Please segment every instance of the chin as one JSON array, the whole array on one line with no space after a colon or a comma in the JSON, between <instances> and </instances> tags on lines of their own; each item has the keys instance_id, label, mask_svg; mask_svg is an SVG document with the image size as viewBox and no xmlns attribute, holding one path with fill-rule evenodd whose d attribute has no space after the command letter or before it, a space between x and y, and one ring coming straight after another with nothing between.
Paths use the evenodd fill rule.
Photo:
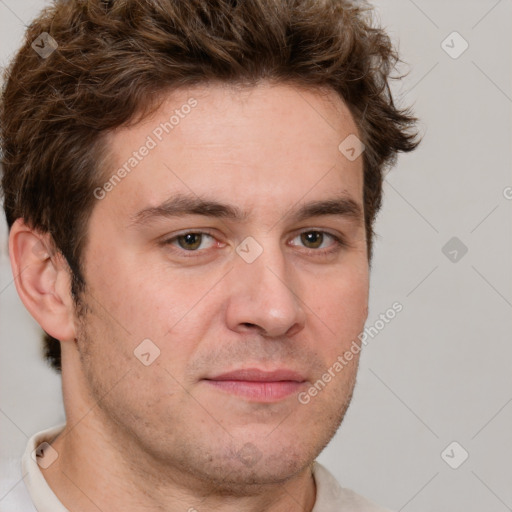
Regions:
<instances>
[{"instance_id":1,"label":"chin","mask_svg":"<svg viewBox=\"0 0 512 512\"><path fill-rule=\"evenodd\" d=\"M212 469L206 478L212 483L211 492L220 495L244 497L260 493L263 488L267 489L271 486L281 486L289 480L308 468L312 462L308 457L298 457L296 453L292 458L288 457L284 459L273 456L269 457L263 456L252 468L238 461L230 464L222 464Z\"/></svg>"}]
</instances>

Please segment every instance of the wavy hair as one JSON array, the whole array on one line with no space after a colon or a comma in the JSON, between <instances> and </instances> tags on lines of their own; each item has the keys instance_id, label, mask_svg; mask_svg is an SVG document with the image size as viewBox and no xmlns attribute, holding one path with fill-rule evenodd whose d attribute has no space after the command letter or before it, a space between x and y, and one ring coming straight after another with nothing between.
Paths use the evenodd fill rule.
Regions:
<instances>
[{"instance_id":1,"label":"wavy hair","mask_svg":"<svg viewBox=\"0 0 512 512\"><path fill-rule=\"evenodd\" d=\"M364 181L364 202L368 255L371 262L374 219L381 205L383 170L394 163L397 153L412 151L418 144L414 118L409 110L395 107L389 85L399 57L386 32L376 25L372 9L364 2L335 0L59 0L43 11L28 27L25 42L7 69L0 107L0 134L3 166L2 185L5 214L9 228L20 217L34 229L51 235L55 247L66 258L72 273L72 292L77 305L85 284L82 274L81 257L87 238L87 222L95 203L93 192L106 174L101 164L108 155L104 136L109 130L137 122L157 108L167 92L181 87L218 81L251 86L263 80L289 83L309 88L328 88L337 92L351 111L366 149L363 155ZM59 341L44 333L44 353L51 366L59 372L61 366ZM51 54L42 57L32 44L52 50L51 41L45 32L59 45Z\"/></svg>"}]
</instances>

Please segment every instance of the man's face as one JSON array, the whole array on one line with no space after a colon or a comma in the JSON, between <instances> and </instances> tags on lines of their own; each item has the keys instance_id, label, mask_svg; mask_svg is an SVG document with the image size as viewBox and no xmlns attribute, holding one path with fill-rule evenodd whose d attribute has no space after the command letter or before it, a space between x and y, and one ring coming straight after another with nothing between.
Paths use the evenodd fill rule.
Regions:
<instances>
[{"instance_id":1,"label":"man's face","mask_svg":"<svg viewBox=\"0 0 512 512\"><path fill-rule=\"evenodd\" d=\"M99 400L101 417L121 450L177 470L185 478L191 476L227 486L284 480L312 462L336 431L348 406L355 381L357 356L339 371L305 404L304 395L350 347L363 328L367 316L368 266L364 224L362 158L350 161L337 149L341 141L358 131L346 107L334 93L305 92L286 85L264 85L236 91L219 85L174 92L156 113L136 126L116 130L108 139L114 164L105 181L134 156L130 172L97 201L90 219L84 261L88 313L82 318L78 341L82 367L69 370L84 375L88 394L78 390L91 405ZM172 129L161 129L173 114Z\"/></svg>"}]
</instances>

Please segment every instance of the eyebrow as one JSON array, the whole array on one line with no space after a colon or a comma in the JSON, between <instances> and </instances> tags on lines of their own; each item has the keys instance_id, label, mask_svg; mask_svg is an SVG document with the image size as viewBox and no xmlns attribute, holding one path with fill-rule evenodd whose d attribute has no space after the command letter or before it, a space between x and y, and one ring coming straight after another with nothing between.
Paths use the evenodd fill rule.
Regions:
<instances>
[{"instance_id":1,"label":"eyebrow","mask_svg":"<svg viewBox=\"0 0 512 512\"><path fill-rule=\"evenodd\" d=\"M146 224L162 218L183 217L189 215L199 215L242 222L248 219L249 213L233 205L223 203L194 196L184 195L178 195L170 198L158 205L142 209L132 216L130 225L137 226ZM340 195L329 199L313 201L303 204L298 203L289 210L282 218L289 218L293 221L298 222L314 217L325 216L336 216L345 217L359 223L363 222L363 208L351 198L345 195Z\"/></svg>"}]
</instances>

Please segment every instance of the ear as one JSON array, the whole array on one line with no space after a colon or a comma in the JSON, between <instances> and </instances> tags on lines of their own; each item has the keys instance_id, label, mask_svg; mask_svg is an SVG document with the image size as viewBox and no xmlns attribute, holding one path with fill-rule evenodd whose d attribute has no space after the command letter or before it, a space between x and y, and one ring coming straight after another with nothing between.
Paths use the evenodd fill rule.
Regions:
<instances>
[{"instance_id":1,"label":"ear","mask_svg":"<svg viewBox=\"0 0 512 512\"><path fill-rule=\"evenodd\" d=\"M20 217L12 226L9 235L9 251L16 289L25 307L44 330L53 337L61 341L67 341L75 339L74 305L71 293L71 272L65 259L60 252L54 250L51 237L48 233L42 234L28 227Z\"/></svg>"}]
</instances>

